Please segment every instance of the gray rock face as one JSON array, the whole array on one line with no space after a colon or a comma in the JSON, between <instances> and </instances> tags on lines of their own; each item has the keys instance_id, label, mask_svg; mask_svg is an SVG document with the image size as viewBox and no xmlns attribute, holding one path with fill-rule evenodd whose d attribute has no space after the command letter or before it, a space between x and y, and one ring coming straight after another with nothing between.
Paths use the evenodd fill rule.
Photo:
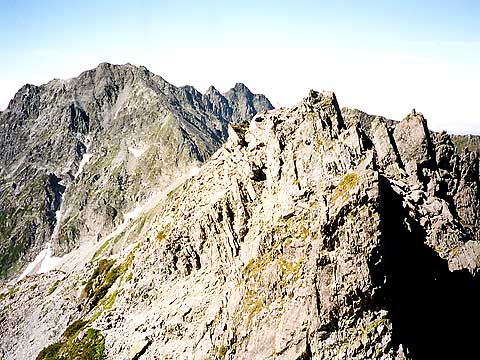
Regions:
<instances>
[{"instance_id":1,"label":"gray rock face","mask_svg":"<svg viewBox=\"0 0 480 360\"><path fill-rule=\"evenodd\" d=\"M362 124L343 117L333 93L312 92L295 107L257 114L250 123L228 126L228 140L201 168L198 173L157 201L156 206L124 228L134 239L112 255L102 254L91 262L66 274L58 271L30 277L0 289L0 346L6 359L44 358L47 350L56 355L84 353L92 347L108 359L401 359L468 358L476 350L476 333L471 330L480 320L478 221L478 155L468 152L460 153L448 135L427 132L424 118L414 113L395 125L377 118L364 130ZM215 109L226 110L219 96Z\"/></svg>"},{"instance_id":2,"label":"gray rock face","mask_svg":"<svg viewBox=\"0 0 480 360\"><path fill-rule=\"evenodd\" d=\"M445 133L435 133L428 130L425 118L420 114L414 111L401 122L397 122L376 116L371 116L360 111L345 108L341 110L347 124L358 126L367 134L374 144L377 156L377 161L383 172L393 179L407 182L410 186L419 187L428 193L442 199L449 210L459 216L458 220L468 232L470 238L479 240L479 201L480 197L479 186L479 168L480 137L469 135L449 135Z\"/></svg>"},{"instance_id":3,"label":"gray rock face","mask_svg":"<svg viewBox=\"0 0 480 360\"><path fill-rule=\"evenodd\" d=\"M434 164L433 148L432 147L429 133L425 119L422 114L418 114L414 111L402 121L396 125L393 134L394 140L404 167L408 174L412 176L419 181L423 181L425 176L424 170L428 168L432 168Z\"/></svg>"},{"instance_id":4,"label":"gray rock face","mask_svg":"<svg viewBox=\"0 0 480 360\"><path fill-rule=\"evenodd\" d=\"M260 112L273 109L273 107L268 99L263 94L253 94L243 83L237 83L234 87L222 95L212 85L207 91L205 95L206 101L216 115L223 118L231 119L230 123L236 123L249 122L253 116Z\"/></svg>"},{"instance_id":5,"label":"gray rock face","mask_svg":"<svg viewBox=\"0 0 480 360\"><path fill-rule=\"evenodd\" d=\"M27 85L20 89L5 111L0 114L0 258L0 276L4 278L19 271L27 261L31 261L50 240L56 254L63 254L78 246L84 240L94 241L106 235L123 221L127 212L150 197L152 192L164 189L204 161L226 140L228 123L247 121L258 112L271 109L271 105L265 97L253 94L243 85L232 89L230 99L217 93L214 97L201 94L192 87L177 88L143 67L138 68L128 64L120 66L103 63L96 68L69 80L54 80L42 86Z\"/></svg>"},{"instance_id":6,"label":"gray rock face","mask_svg":"<svg viewBox=\"0 0 480 360\"><path fill-rule=\"evenodd\" d=\"M257 113L266 109L273 109L273 108L268 99L262 94L253 94L243 83L237 83L234 87L225 93L224 97L230 105L230 111L235 122L238 123L248 121Z\"/></svg>"}]
</instances>

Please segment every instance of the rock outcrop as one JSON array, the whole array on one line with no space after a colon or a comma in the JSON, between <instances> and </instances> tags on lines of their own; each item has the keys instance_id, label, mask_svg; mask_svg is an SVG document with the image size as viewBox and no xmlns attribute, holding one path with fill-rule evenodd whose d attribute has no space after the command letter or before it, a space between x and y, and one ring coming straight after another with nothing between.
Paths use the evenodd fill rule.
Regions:
<instances>
[{"instance_id":1,"label":"rock outcrop","mask_svg":"<svg viewBox=\"0 0 480 360\"><path fill-rule=\"evenodd\" d=\"M99 358L124 359L398 359L469 358L476 350L475 326L480 319L478 223L479 199L479 161L477 153L459 151L448 134L430 134L423 116L415 112L396 124L376 118L366 128L341 113L334 94L311 91L296 107L258 114L248 123L230 126L228 140L201 168L199 173L168 193L155 207L127 225L124 236L132 239L111 256L101 252L85 267L67 273L56 271L30 277L1 289L0 346L6 359L59 357L94 352ZM215 107L220 112L229 109L219 97Z\"/></svg>"}]
</instances>

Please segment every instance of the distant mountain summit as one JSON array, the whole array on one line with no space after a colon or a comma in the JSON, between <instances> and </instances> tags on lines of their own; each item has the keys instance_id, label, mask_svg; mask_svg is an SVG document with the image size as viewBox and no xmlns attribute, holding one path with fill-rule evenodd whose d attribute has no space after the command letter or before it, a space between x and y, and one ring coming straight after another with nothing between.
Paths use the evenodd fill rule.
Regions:
<instances>
[{"instance_id":1,"label":"distant mountain summit","mask_svg":"<svg viewBox=\"0 0 480 360\"><path fill-rule=\"evenodd\" d=\"M212 87L207 94L202 94L190 86L176 87L143 67L104 63L69 80L53 80L42 86L26 85L19 90L0 117L0 240L0 276L5 278L22 270L23 264L32 260L49 244L55 254L63 254L78 246L83 241L96 241L109 233L124 221L127 213L157 192L161 192L207 159L226 140L228 124L248 121L257 113L274 108L265 96L253 94L244 84L236 84L234 88L222 95Z\"/></svg>"}]
</instances>

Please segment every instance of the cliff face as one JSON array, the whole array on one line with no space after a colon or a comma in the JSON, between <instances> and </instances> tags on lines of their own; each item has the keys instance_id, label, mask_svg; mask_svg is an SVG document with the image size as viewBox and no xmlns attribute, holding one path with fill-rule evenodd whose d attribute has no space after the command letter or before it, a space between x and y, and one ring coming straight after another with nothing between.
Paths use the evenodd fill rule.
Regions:
<instances>
[{"instance_id":1,"label":"cliff face","mask_svg":"<svg viewBox=\"0 0 480 360\"><path fill-rule=\"evenodd\" d=\"M346 122L360 128L373 142L381 169L386 174L393 180L406 181L413 190L417 188L442 200L444 206L457 215L457 219L468 233L470 238L474 240L480 240L480 212L479 171L479 167L480 137L468 135L449 135L445 133L436 133L428 130L426 121L422 114L413 111L403 121L398 122L375 116L371 116L357 110L344 109L343 114Z\"/></svg>"},{"instance_id":2,"label":"cliff face","mask_svg":"<svg viewBox=\"0 0 480 360\"><path fill-rule=\"evenodd\" d=\"M228 141L201 167L200 171L157 201L154 206L124 226L114 255L108 255L115 241L107 236L98 243L91 263L68 272L54 271L30 277L1 289L0 347L6 359L71 357L75 354L91 354L112 359L395 359L468 358L475 350L475 325L480 321L478 268L480 263L479 230L479 160L476 152L459 151L448 134L430 134L424 117L414 111L399 123L376 118L363 127L353 112L343 117L334 94L311 91L296 107L257 114L250 123L230 126ZM221 112L223 99L214 106Z\"/></svg>"},{"instance_id":3,"label":"cliff face","mask_svg":"<svg viewBox=\"0 0 480 360\"><path fill-rule=\"evenodd\" d=\"M144 68L130 65L111 65L105 63L70 80L54 80L42 86L25 85L15 96L6 110L0 114L0 244L0 276L4 278L23 271L25 263L34 259L40 251L48 246L57 255L65 254L85 242L95 243L131 216L131 211L148 201L152 196L189 175L191 171L208 158L226 139L228 124L249 121L257 112L272 109L271 103L263 96L252 94L245 86L228 91L228 98L216 92L203 95L190 86L177 88Z\"/></svg>"}]
</instances>

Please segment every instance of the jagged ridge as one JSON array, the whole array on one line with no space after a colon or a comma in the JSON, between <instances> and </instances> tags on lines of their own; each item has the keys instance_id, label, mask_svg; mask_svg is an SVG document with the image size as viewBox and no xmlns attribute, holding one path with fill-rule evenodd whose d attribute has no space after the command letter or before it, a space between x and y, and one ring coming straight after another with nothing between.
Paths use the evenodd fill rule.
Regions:
<instances>
[{"instance_id":1,"label":"jagged ridge","mask_svg":"<svg viewBox=\"0 0 480 360\"><path fill-rule=\"evenodd\" d=\"M478 154L469 152L459 153L447 134L429 134L424 117L415 112L393 125L376 118L367 131L343 118L334 94L313 92L293 109L276 110L256 116L249 126L231 128L228 142L202 167L199 174L168 194L145 219L149 231L136 237L136 246L109 260L96 260L85 269L66 275L55 272L29 279L3 291L2 307L11 309L1 323L6 358L32 357L53 340L62 345L61 335L76 318L83 321L78 337L89 328L99 329L105 338L105 355L109 358L219 358L300 359L365 358L384 359L466 357L474 351L474 334L469 330L479 321L478 246ZM103 296L95 306L88 294ZM76 294L83 289L84 296L76 301ZM31 323L40 324L34 332ZM43 306L28 306L33 301ZM32 290L32 281L40 284Z\"/></svg>"}]
</instances>

